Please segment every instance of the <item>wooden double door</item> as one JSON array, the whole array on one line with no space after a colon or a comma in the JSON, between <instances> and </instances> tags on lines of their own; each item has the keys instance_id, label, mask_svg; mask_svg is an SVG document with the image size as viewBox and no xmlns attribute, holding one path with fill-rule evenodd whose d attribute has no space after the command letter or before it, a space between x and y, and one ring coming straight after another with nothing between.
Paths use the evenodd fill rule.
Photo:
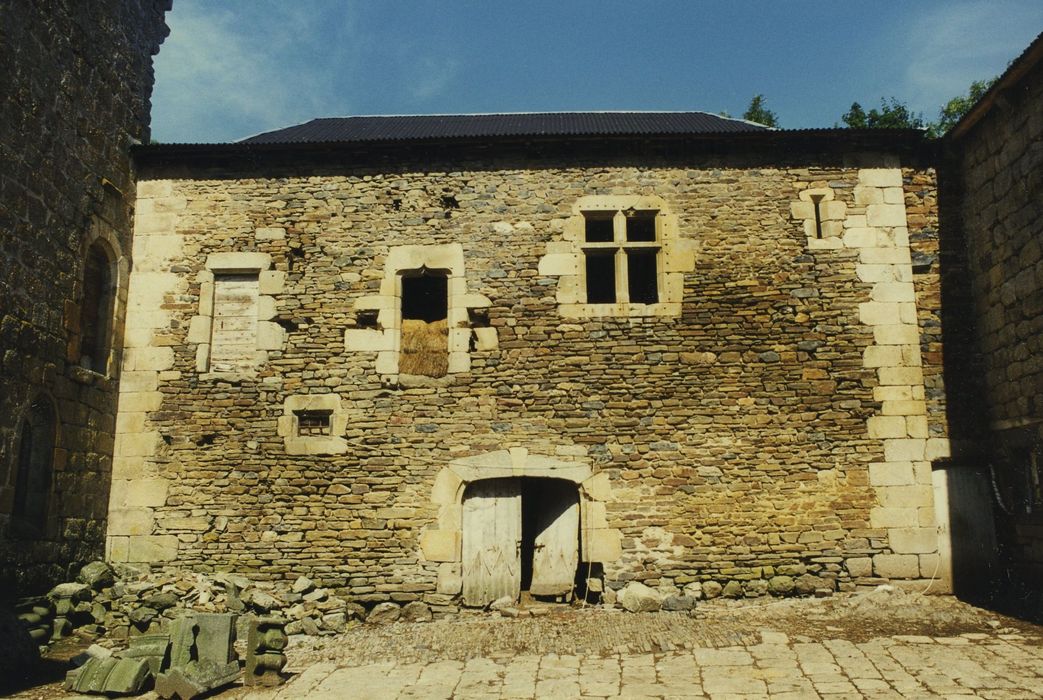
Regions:
<instances>
[{"instance_id":1,"label":"wooden double door","mask_svg":"<svg viewBox=\"0 0 1043 700\"><path fill-rule=\"evenodd\" d=\"M565 596L573 590L579 559L579 500L576 484L564 480L541 478L506 478L473 482L465 491L463 505L463 600L467 606L483 606L504 597L516 598L523 589L535 596Z\"/></svg>"}]
</instances>

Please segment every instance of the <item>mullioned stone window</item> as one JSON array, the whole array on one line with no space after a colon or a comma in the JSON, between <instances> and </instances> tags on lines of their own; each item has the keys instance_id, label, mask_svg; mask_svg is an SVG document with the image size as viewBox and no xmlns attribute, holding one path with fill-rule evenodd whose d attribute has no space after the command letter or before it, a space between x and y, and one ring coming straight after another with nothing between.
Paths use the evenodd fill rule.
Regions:
<instances>
[{"instance_id":1,"label":"mullioned stone window","mask_svg":"<svg viewBox=\"0 0 1043 700\"><path fill-rule=\"evenodd\" d=\"M684 287L684 273L694 269L694 247L691 241L680 239L677 216L672 214L663 200L655 196L598 196L581 197L573 207L573 214L565 222L562 241L551 242L539 264L539 274L559 277L557 296L560 311L565 317L582 318L605 316L675 316L680 314Z\"/></svg>"},{"instance_id":2,"label":"mullioned stone window","mask_svg":"<svg viewBox=\"0 0 1043 700\"><path fill-rule=\"evenodd\" d=\"M283 347L285 331L272 320L276 314L275 295L283 290L284 272L271 270L271 256L263 253L216 253L208 256L205 270L199 274L200 293L198 314L192 318L187 341L197 344L196 363L198 371L206 376L251 375L266 361L270 350L277 350Z\"/></svg>"}]
</instances>

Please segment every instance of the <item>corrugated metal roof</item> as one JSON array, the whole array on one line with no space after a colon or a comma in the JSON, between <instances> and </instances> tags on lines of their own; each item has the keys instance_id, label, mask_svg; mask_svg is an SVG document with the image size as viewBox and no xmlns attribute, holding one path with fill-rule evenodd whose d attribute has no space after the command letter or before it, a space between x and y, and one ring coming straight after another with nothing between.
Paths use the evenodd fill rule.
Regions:
<instances>
[{"instance_id":1,"label":"corrugated metal roof","mask_svg":"<svg viewBox=\"0 0 1043 700\"><path fill-rule=\"evenodd\" d=\"M237 142L243 144L270 144L393 141L458 138L549 136L653 135L716 134L767 131L768 127L743 120L723 117L703 112L571 112L567 113L542 113L390 116L365 116L315 119L306 123L259 134Z\"/></svg>"}]
</instances>

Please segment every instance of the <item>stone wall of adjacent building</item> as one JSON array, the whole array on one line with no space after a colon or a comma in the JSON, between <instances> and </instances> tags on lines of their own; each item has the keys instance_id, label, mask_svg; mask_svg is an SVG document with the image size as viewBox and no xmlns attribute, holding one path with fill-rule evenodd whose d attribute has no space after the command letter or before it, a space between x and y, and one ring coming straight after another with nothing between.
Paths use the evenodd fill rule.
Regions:
<instances>
[{"instance_id":1,"label":"stone wall of adjacent building","mask_svg":"<svg viewBox=\"0 0 1043 700\"><path fill-rule=\"evenodd\" d=\"M281 163L236 167L150 167L139 186L108 543L109 559L207 571L237 570L258 579L290 579L302 573L361 602L391 599L452 606L461 573L448 534L459 520L444 485L466 469L572 470L584 484L584 526L600 531L601 562L590 569L616 587L625 583L737 582L741 595L760 595L781 575L803 592L845 590L892 580L946 588L944 514L935 511L931 462L948 453L939 341L936 199L934 172L878 156L750 155L581 159L507 151L409 162L401 151L382 164ZM569 226L580 197L653 198L676 218L676 237L661 256L680 285L680 304L649 315L588 313L575 305ZM461 250L450 283L465 340L449 348L462 356L443 378L424 381L395 375L384 337L368 312L392 313L386 270L401 258L451 260ZM214 273L223 268L257 270L259 283L258 361L249 371L215 372L207 365ZM333 410L334 435L314 450L288 437L290 406ZM812 196L821 197L821 231L816 230Z\"/></svg>"},{"instance_id":2,"label":"stone wall of adjacent building","mask_svg":"<svg viewBox=\"0 0 1043 700\"><path fill-rule=\"evenodd\" d=\"M1004 561L1036 589L1043 564L1043 323L1043 64L1038 61L1015 81L1005 81L990 108L975 124L948 144L953 155L946 183L958 205L952 223L966 243L972 313L976 330L975 373L979 376L978 443L987 474Z\"/></svg>"},{"instance_id":3,"label":"stone wall of adjacent building","mask_svg":"<svg viewBox=\"0 0 1043 700\"><path fill-rule=\"evenodd\" d=\"M97 239L114 253L113 268L122 278L121 295L125 298L135 188L129 152L131 142L148 139L149 101L153 79L151 59L167 32L163 17L170 0L14 0L0 5L0 60L4 73L4 96L0 108L0 402L0 585L34 586L66 578L75 567L102 553L116 412L120 303L115 304L115 352L109 368L80 368L80 307L85 251ZM56 441L48 486L46 523L31 534L18 533L9 523L15 496L20 425L33 403L44 401L56 415Z\"/></svg>"}]
</instances>

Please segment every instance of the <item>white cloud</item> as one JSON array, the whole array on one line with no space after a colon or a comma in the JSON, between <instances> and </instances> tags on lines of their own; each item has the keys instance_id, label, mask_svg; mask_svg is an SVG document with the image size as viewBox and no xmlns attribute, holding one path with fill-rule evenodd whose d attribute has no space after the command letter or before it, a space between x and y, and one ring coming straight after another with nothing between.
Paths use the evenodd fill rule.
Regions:
<instances>
[{"instance_id":1,"label":"white cloud","mask_svg":"<svg viewBox=\"0 0 1043 700\"><path fill-rule=\"evenodd\" d=\"M157 80L153 103L153 133L158 140L170 142L235 140L256 132L307 120L319 113L317 84L322 80L322 73L299 70L288 54L300 40L316 30L314 10L303 6L283 6L279 12L266 14L264 27L252 26L251 36L246 34L248 24L243 16L220 6L181 0L167 16L171 32L155 61Z\"/></svg>"},{"instance_id":2,"label":"white cloud","mask_svg":"<svg viewBox=\"0 0 1043 700\"><path fill-rule=\"evenodd\" d=\"M441 95L452 83L459 71L459 61L450 57L441 57L437 58L426 56L421 58L413 60L409 78L410 93L415 100L427 100Z\"/></svg>"},{"instance_id":3,"label":"white cloud","mask_svg":"<svg viewBox=\"0 0 1043 700\"><path fill-rule=\"evenodd\" d=\"M922 110L928 119L935 118L938 108L951 98L966 91L972 81L990 78L1003 72L1008 62L1020 54L1037 33L1043 13L1037 3L996 0L972 0L945 3L933 8L910 23L900 44L908 58L899 95L904 95L915 110Z\"/></svg>"}]
</instances>

